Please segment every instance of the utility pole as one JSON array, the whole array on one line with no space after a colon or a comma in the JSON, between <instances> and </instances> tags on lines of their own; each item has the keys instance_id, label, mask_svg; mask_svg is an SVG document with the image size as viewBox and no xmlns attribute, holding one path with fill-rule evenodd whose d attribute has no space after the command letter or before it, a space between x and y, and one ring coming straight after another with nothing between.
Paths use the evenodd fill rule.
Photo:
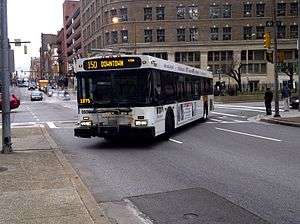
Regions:
<instances>
[{"instance_id":1,"label":"utility pole","mask_svg":"<svg viewBox=\"0 0 300 224\"><path fill-rule=\"evenodd\" d=\"M10 84L9 75L9 42L8 38L7 17L7 0L1 0L0 3L0 41L1 65L0 68L0 72L2 84L2 149L1 153L12 153L11 132L10 109L10 97L9 88Z\"/></svg>"},{"instance_id":2,"label":"utility pole","mask_svg":"<svg viewBox=\"0 0 300 224\"><path fill-rule=\"evenodd\" d=\"M298 64L297 68L299 69L297 69L298 75L298 87L297 85L298 93L298 99L300 99L300 0L298 2L298 45L297 43L298 51ZM298 109L300 112L300 103Z\"/></svg>"},{"instance_id":3,"label":"utility pole","mask_svg":"<svg viewBox=\"0 0 300 224\"><path fill-rule=\"evenodd\" d=\"M278 90L279 90L278 71L278 64L277 45L277 7L276 0L273 0L273 28L274 52L274 76L275 92L274 96L275 106L275 113L274 117L280 117L279 110L279 95Z\"/></svg>"}]
</instances>

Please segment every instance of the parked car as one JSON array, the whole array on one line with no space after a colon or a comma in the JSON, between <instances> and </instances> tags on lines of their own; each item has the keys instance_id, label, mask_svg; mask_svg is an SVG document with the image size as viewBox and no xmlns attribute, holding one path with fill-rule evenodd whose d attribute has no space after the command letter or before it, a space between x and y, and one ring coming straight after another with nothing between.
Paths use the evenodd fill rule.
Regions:
<instances>
[{"instance_id":1,"label":"parked car","mask_svg":"<svg viewBox=\"0 0 300 224\"><path fill-rule=\"evenodd\" d=\"M15 109L19 107L20 105L20 100L16 95L12 94L11 93L10 102L10 109ZM0 110L2 110L2 94L0 94Z\"/></svg>"},{"instance_id":2,"label":"parked car","mask_svg":"<svg viewBox=\"0 0 300 224\"><path fill-rule=\"evenodd\" d=\"M43 93L37 90L33 91L32 90L30 97L32 102L33 101L38 100L39 101L43 100Z\"/></svg>"},{"instance_id":3,"label":"parked car","mask_svg":"<svg viewBox=\"0 0 300 224\"><path fill-rule=\"evenodd\" d=\"M297 96L292 96L290 102L290 106L294 109L298 109L299 107L299 97Z\"/></svg>"}]
</instances>

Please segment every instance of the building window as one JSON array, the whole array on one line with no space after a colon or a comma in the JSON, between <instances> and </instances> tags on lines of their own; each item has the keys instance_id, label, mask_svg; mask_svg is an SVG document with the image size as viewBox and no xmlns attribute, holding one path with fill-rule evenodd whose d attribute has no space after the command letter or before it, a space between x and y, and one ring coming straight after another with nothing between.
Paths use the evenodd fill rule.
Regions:
<instances>
[{"instance_id":1,"label":"building window","mask_svg":"<svg viewBox=\"0 0 300 224\"><path fill-rule=\"evenodd\" d=\"M165 42L165 29L157 29L157 42Z\"/></svg>"},{"instance_id":2,"label":"building window","mask_svg":"<svg viewBox=\"0 0 300 224\"><path fill-rule=\"evenodd\" d=\"M165 7L156 7L156 19L159 20L164 20L165 14Z\"/></svg>"},{"instance_id":3,"label":"building window","mask_svg":"<svg viewBox=\"0 0 300 224\"><path fill-rule=\"evenodd\" d=\"M286 26L278 26L277 29L278 29L277 34L277 38L282 39L286 38Z\"/></svg>"},{"instance_id":4,"label":"building window","mask_svg":"<svg viewBox=\"0 0 300 224\"><path fill-rule=\"evenodd\" d=\"M128 21L128 13L127 8L121 8L120 11L120 15L121 21Z\"/></svg>"},{"instance_id":5,"label":"building window","mask_svg":"<svg viewBox=\"0 0 300 224\"><path fill-rule=\"evenodd\" d=\"M294 2L290 4L290 14L293 16L297 16L298 14L298 3L296 2Z\"/></svg>"},{"instance_id":6,"label":"building window","mask_svg":"<svg viewBox=\"0 0 300 224\"><path fill-rule=\"evenodd\" d=\"M110 14L111 18L117 17L118 16L117 11L116 9L112 9L111 11L110 9Z\"/></svg>"},{"instance_id":7,"label":"building window","mask_svg":"<svg viewBox=\"0 0 300 224\"><path fill-rule=\"evenodd\" d=\"M106 24L109 23L109 13L110 12L106 11L104 13L104 21Z\"/></svg>"},{"instance_id":8,"label":"building window","mask_svg":"<svg viewBox=\"0 0 300 224\"><path fill-rule=\"evenodd\" d=\"M175 52L175 62L199 62L200 60L200 52Z\"/></svg>"},{"instance_id":9,"label":"building window","mask_svg":"<svg viewBox=\"0 0 300 224\"><path fill-rule=\"evenodd\" d=\"M260 3L256 4L256 16L259 17L264 17L265 11L265 4L263 3Z\"/></svg>"},{"instance_id":10,"label":"building window","mask_svg":"<svg viewBox=\"0 0 300 224\"><path fill-rule=\"evenodd\" d=\"M112 31L111 34L111 43L113 44L117 44L118 42L118 32L116 31Z\"/></svg>"},{"instance_id":11,"label":"building window","mask_svg":"<svg viewBox=\"0 0 300 224\"><path fill-rule=\"evenodd\" d=\"M122 43L128 43L128 30L121 30L121 39Z\"/></svg>"},{"instance_id":12,"label":"building window","mask_svg":"<svg viewBox=\"0 0 300 224\"><path fill-rule=\"evenodd\" d=\"M265 32L265 28L262 26L257 26L256 29L256 39L263 39L264 33Z\"/></svg>"},{"instance_id":13,"label":"building window","mask_svg":"<svg viewBox=\"0 0 300 224\"><path fill-rule=\"evenodd\" d=\"M209 10L209 17L212 18L219 18L221 17L221 13L220 6L218 5L210 5Z\"/></svg>"},{"instance_id":14,"label":"building window","mask_svg":"<svg viewBox=\"0 0 300 224\"><path fill-rule=\"evenodd\" d=\"M198 20L199 14L198 7L196 6L189 6L188 9L189 19L196 20Z\"/></svg>"},{"instance_id":15,"label":"building window","mask_svg":"<svg viewBox=\"0 0 300 224\"><path fill-rule=\"evenodd\" d=\"M177 41L182 42L180 41L185 41L185 29L183 28L179 28L181 29L177 29Z\"/></svg>"},{"instance_id":16,"label":"building window","mask_svg":"<svg viewBox=\"0 0 300 224\"><path fill-rule=\"evenodd\" d=\"M231 40L231 29L232 31L231 27L223 27L223 40Z\"/></svg>"},{"instance_id":17,"label":"building window","mask_svg":"<svg viewBox=\"0 0 300 224\"><path fill-rule=\"evenodd\" d=\"M110 34L111 33L107 32L105 34L105 41L106 45L109 45L110 43Z\"/></svg>"},{"instance_id":18,"label":"building window","mask_svg":"<svg viewBox=\"0 0 300 224\"><path fill-rule=\"evenodd\" d=\"M277 16L285 16L286 14L286 3L278 3L277 6Z\"/></svg>"},{"instance_id":19,"label":"building window","mask_svg":"<svg viewBox=\"0 0 300 224\"><path fill-rule=\"evenodd\" d=\"M243 36L244 40L248 40L252 39L252 27L250 27L246 26L248 27L243 27Z\"/></svg>"},{"instance_id":20,"label":"building window","mask_svg":"<svg viewBox=\"0 0 300 224\"><path fill-rule=\"evenodd\" d=\"M177 19L185 19L185 7L183 6L177 6Z\"/></svg>"},{"instance_id":21,"label":"building window","mask_svg":"<svg viewBox=\"0 0 300 224\"><path fill-rule=\"evenodd\" d=\"M148 7L146 8L144 8L144 21L151 21L152 19L152 8Z\"/></svg>"},{"instance_id":22,"label":"building window","mask_svg":"<svg viewBox=\"0 0 300 224\"><path fill-rule=\"evenodd\" d=\"M160 58L166 60L168 60L168 56L167 52L146 52L142 54L144 55L148 55L153 57Z\"/></svg>"},{"instance_id":23,"label":"building window","mask_svg":"<svg viewBox=\"0 0 300 224\"><path fill-rule=\"evenodd\" d=\"M214 27L210 28L210 40L211 40L215 41L219 39L219 29L217 27Z\"/></svg>"},{"instance_id":24,"label":"building window","mask_svg":"<svg viewBox=\"0 0 300 224\"><path fill-rule=\"evenodd\" d=\"M298 25L291 25L290 28L290 38L298 38Z\"/></svg>"},{"instance_id":25,"label":"building window","mask_svg":"<svg viewBox=\"0 0 300 224\"><path fill-rule=\"evenodd\" d=\"M189 30L190 34L189 37L190 41L195 42L193 41L198 41L199 39L198 29L196 28L190 28Z\"/></svg>"},{"instance_id":26,"label":"building window","mask_svg":"<svg viewBox=\"0 0 300 224\"><path fill-rule=\"evenodd\" d=\"M144 39L145 43L152 42L153 41L152 34L153 33L151 29L146 29L148 30L144 30Z\"/></svg>"},{"instance_id":27,"label":"building window","mask_svg":"<svg viewBox=\"0 0 300 224\"><path fill-rule=\"evenodd\" d=\"M243 8L244 6L244 13L243 11L244 17L251 17L252 15L252 4L248 3L244 3Z\"/></svg>"},{"instance_id":28,"label":"building window","mask_svg":"<svg viewBox=\"0 0 300 224\"><path fill-rule=\"evenodd\" d=\"M229 5L223 5L222 9L223 11L223 18L231 18L231 9L232 11L231 7L232 9L231 5L227 4Z\"/></svg>"}]
</instances>

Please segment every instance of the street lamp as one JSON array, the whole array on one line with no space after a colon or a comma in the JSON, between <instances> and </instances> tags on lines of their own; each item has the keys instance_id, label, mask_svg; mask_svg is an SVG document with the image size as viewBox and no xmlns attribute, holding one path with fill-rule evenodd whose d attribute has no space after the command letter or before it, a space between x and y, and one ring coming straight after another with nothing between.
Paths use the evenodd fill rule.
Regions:
<instances>
[{"instance_id":1,"label":"street lamp","mask_svg":"<svg viewBox=\"0 0 300 224\"><path fill-rule=\"evenodd\" d=\"M135 20L131 21L133 22L134 38L134 54L138 53L137 52L137 46L136 31L136 22ZM118 17L113 17L112 19L112 23L114 24L118 24L120 22L120 18Z\"/></svg>"}]
</instances>

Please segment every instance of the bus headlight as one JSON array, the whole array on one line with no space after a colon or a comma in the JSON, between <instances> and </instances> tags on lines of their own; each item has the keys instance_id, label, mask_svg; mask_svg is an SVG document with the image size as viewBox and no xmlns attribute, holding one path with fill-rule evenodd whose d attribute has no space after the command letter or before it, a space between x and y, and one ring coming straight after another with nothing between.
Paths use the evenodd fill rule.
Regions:
<instances>
[{"instance_id":1,"label":"bus headlight","mask_svg":"<svg viewBox=\"0 0 300 224\"><path fill-rule=\"evenodd\" d=\"M147 126L148 125L148 121L146 120L135 120L135 126Z\"/></svg>"},{"instance_id":2,"label":"bus headlight","mask_svg":"<svg viewBox=\"0 0 300 224\"><path fill-rule=\"evenodd\" d=\"M82 126L92 126L92 121L83 121L79 124Z\"/></svg>"}]
</instances>

